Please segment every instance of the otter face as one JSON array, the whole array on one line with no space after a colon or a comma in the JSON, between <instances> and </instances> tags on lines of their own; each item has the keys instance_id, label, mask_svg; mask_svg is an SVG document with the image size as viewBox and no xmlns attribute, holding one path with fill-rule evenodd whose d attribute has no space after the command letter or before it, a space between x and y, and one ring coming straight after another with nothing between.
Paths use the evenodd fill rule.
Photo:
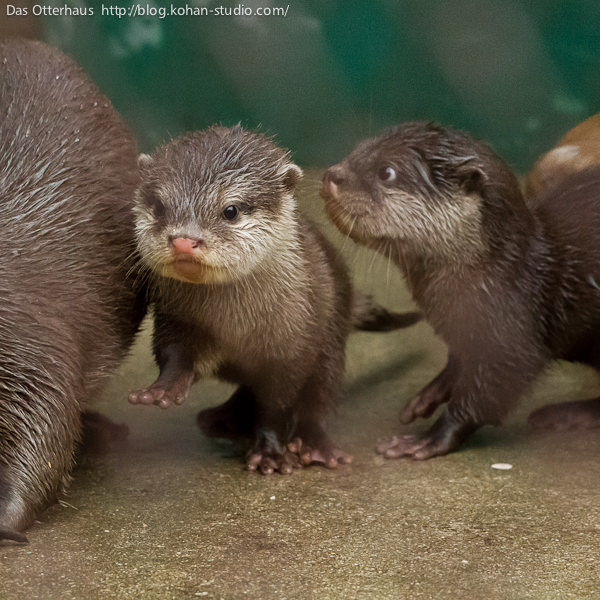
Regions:
<instances>
[{"instance_id":1,"label":"otter face","mask_svg":"<svg viewBox=\"0 0 600 600\"><path fill-rule=\"evenodd\" d=\"M303 171L290 161L288 154L263 135L245 131L240 127L231 128L214 127L202 132L192 133L177 139L150 156L140 156L141 185L136 193L136 231L138 248L144 264L156 274L190 283L223 283L248 275L255 270L295 234L295 204L292 192Z\"/></svg>"},{"instance_id":2,"label":"otter face","mask_svg":"<svg viewBox=\"0 0 600 600\"><path fill-rule=\"evenodd\" d=\"M490 160L499 161L490 149L460 133L423 123L408 123L387 131L377 137L361 142L347 158L327 171L323 179L322 192L328 214L337 227L356 241L373 247L384 248L392 241L416 252L452 256L460 248L475 249L481 245L481 194L487 182L487 174L484 168Z\"/></svg>"}]
</instances>

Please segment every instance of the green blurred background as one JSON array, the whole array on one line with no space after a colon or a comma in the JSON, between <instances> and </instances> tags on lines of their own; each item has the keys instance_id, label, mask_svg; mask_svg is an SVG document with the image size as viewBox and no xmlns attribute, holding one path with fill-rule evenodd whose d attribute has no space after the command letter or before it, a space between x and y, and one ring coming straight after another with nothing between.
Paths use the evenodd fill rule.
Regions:
<instances>
[{"instance_id":1,"label":"green blurred background","mask_svg":"<svg viewBox=\"0 0 600 600\"><path fill-rule=\"evenodd\" d=\"M324 166L342 158L358 140L394 123L414 119L433 120L467 130L489 141L517 170L525 170L569 128L597 111L600 94L600 2L596 0L405 0L289 0L288 17L143 17L119 19L115 17L45 17L40 22L41 37L78 59L135 129L144 151L185 130L201 128L215 122L258 126L277 135L281 144L293 149L297 161L304 166ZM287 6L288 0L245 0L244 7ZM204 0L187 2L191 6L238 6L238 2ZM72 6L93 6L99 14L100 2L67 2ZM127 7L131 2L112 2ZM156 1L153 6L169 6Z\"/></svg>"}]
</instances>

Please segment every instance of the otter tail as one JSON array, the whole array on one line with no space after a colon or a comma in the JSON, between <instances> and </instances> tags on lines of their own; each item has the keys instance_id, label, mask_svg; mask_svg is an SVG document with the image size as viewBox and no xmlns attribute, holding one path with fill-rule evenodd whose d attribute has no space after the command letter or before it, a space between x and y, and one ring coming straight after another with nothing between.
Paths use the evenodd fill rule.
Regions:
<instances>
[{"instance_id":1,"label":"otter tail","mask_svg":"<svg viewBox=\"0 0 600 600\"><path fill-rule=\"evenodd\" d=\"M392 312L375 302L372 297L356 291L354 301L352 312L352 322L355 330L386 332L411 326L421 320L424 316L419 312L410 312L402 313Z\"/></svg>"},{"instance_id":2,"label":"otter tail","mask_svg":"<svg viewBox=\"0 0 600 600\"><path fill-rule=\"evenodd\" d=\"M0 540L12 540L16 542L23 543L28 543L28 539L23 533L4 527L0 525Z\"/></svg>"}]
</instances>

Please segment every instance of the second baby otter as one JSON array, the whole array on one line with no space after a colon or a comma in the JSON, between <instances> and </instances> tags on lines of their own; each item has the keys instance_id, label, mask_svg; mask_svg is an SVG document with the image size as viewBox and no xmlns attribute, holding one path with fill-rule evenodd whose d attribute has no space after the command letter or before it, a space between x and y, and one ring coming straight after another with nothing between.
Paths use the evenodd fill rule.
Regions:
<instances>
[{"instance_id":1,"label":"second baby otter","mask_svg":"<svg viewBox=\"0 0 600 600\"><path fill-rule=\"evenodd\" d=\"M241 386L226 404L199 413L200 426L210 434L220 436L252 435L253 441L247 468L267 474L277 471L288 474L298 464L322 463L331 468L352 458L332 445L324 429L325 418L338 401L344 369L346 339L352 325L368 329L387 329L411 324L420 318L416 314L394 315L354 295L346 269L333 248L297 211L293 191L302 173L285 152L265 136L239 128L216 127L182 136L140 160L142 182L137 194L137 239L143 262L151 274L155 317L154 348L161 375L153 385L130 395L130 402L165 406L182 403L195 379L212 374Z\"/></svg>"},{"instance_id":2,"label":"second baby otter","mask_svg":"<svg viewBox=\"0 0 600 600\"><path fill-rule=\"evenodd\" d=\"M400 416L404 424L432 414L441 404L447 404L438 420L422 439L400 435L380 445L379 452L390 458L405 456L424 459L456 450L467 436L483 424L498 424L551 359L578 361L600 368L600 173L598 167L575 174L541 197L530 207L524 202L517 181L506 164L486 145L461 132L419 122L402 124L362 143L341 163L330 168L323 180L323 192L329 215L339 228L356 241L383 252L392 253L424 315L449 347L447 367L406 405ZM529 420L535 427L590 427L600 425L600 398L549 406L532 413Z\"/></svg>"}]
</instances>

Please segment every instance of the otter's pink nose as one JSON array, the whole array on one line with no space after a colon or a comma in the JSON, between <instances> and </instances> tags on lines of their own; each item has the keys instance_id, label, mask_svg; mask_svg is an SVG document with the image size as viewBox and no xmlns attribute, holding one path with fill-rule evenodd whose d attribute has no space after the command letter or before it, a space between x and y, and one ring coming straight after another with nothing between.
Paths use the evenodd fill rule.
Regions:
<instances>
[{"instance_id":1,"label":"otter's pink nose","mask_svg":"<svg viewBox=\"0 0 600 600\"><path fill-rule=\"evenodd\" d=\"M197 249L203 245L204 243L202 239L194 238L187 238L180 237L172 239L172 244L175 252L180 253L187 254L191 254Z\"/></svg>"},{"instance_id":2,"label":"otter's pink nose","mask_svg":"<svg viewBox=\"0 0 600 600\"><path fill-rule=\"evenodd\" d=\"M325 178L332 183L336 185L340 185L345 179L343 167L340 165L335 165L330 167L326 173Z\"/></svg>"},{"instance_id":3,"label":"otter's pink nose","mask_svg":"<svg viewBox=\"0 0 600 600\"><path fill-rule=\"evenodd\" d=\"M322 193L325 197L329 196L335 198L337 197L338 190L338 186L333 181L329 180L327 176L323 179L322 188Z\"/></svg>"},{"instance_id":4,"label":"otter's pink nose","mask_svg":"<svg viewBox=\"0 0 600 600\"><path fill-rule=\"evenodd\" d=\"M337 164L328 170L323 177L322 190L323 195L337 198L339 185L345 180L341 169Z\"/></svg>"}]
</instances>

